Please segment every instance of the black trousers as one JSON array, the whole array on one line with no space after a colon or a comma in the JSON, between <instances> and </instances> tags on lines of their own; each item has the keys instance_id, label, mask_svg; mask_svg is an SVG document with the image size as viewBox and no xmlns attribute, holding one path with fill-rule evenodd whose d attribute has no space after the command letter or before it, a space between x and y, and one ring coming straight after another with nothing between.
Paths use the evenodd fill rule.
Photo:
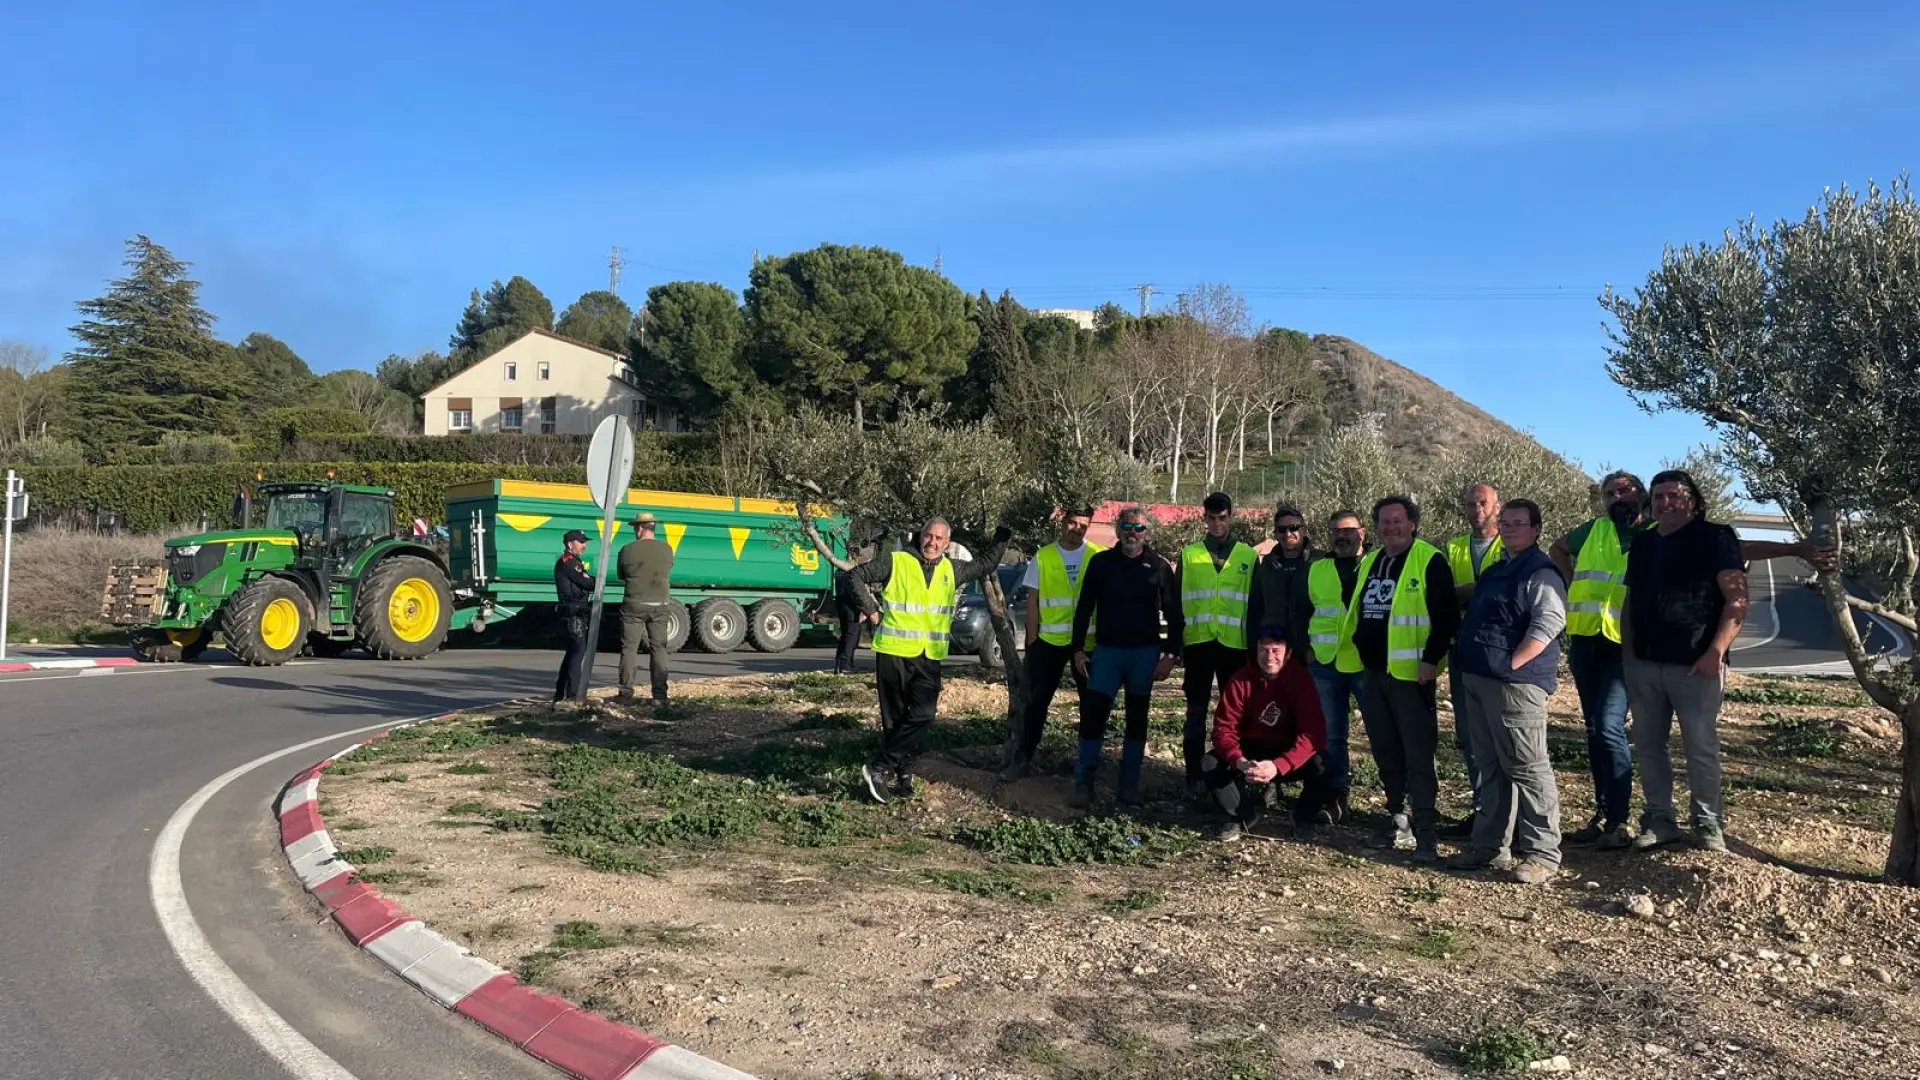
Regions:
<instances>
[{"instance_id":1,"label":"black trousers","mask_svg":"<svg viewBox=\"0 0 1920 1080\"><path fill-rule=\"evenodd\" d=\"M1018 751L1020 758L1031 758L1041 741L1048 714L1063 673L1071 671L1076 691L1084 696L1086 689L1086 679L1070 664L1073 652L1070 646L1056 645L1037 639L1026 651L1024 661L1028 698L1022 722Z\"/></svg>"},{"instance_id":2,"label":"black trousers","mask_svg":"<svg viewBox=\"0 0 1920 1080\"><path fill-rule=\"evenodd\" d=\"M1364 671L1360 699L1362 717L1386 796L1389 815L1411 811L1413 829L1419 834L1436 827L1438 786L1435 757L1437 742L1437 690L1435 684L1397 680L1381 669Z\"/></svg>"},{"instance_id":3,"label":"black trousers","mask_svg":"<svg viewBox=\"0 0 1920 1080\"><path fill-rule=\"evenodd\" d=\"M568 700L578 696L585 688L585 662L588 652L589 613L562 612L561 618L566 644L556 684L555 701Z\"/></svg>"},{"instance_id":4,"label":"black trousers","mask_svg":"<svg viewBox=\"0 0 1920 1080\"><path fill-rule=\"evenodd\" d=\"M941 663L923 656L903 657L876 652L876 679L882 728L882 744L872 760L875 764L900 772L909 770L927 730L935 720L941 685Z\"/></svg>"},{"instance_id":5,"label":"black trousers","mask_svg":"<svg viewBox=\"0 0 1920 1080\"><path fill-rule=\"evenodd\" d=\"M863 631L864 622L858 607L849 603L836 601L836 608L839 625L839 634L835 659L835 673L854 671L856 657Z\"/></svg>"},{"instance_id":6,"label":"black trousers","mask_svg":"<svg viewBox=\"0 0 1920 1080\"><path fill-rule=\"evenodd\" d=\"M1208 768L1204 774L1206 785L1229 813L1247 827L1257 822L1266 807L1269 796L1282 785L1293 782L1302 783L1302 791L1294 806L1293 817L1296 821L1311 820L1331 795L1326 785L1327 769L1321 755L1316 754L1295 771L1277 776L1271 781L1260 783L1250 781L1237 769L1210 754L1203 759ZM1227 788L1235 789L1232 797L1226 794Z\"/></svg>"},{"instance_id":7,"label":"black trousers","mask_svg":"<svg viewBox=\"0 0 1920 1080\"><path fill-rule=\"evenodd\" d=\"M1230 648L1215 640L1186 645L1181 656L1184 670L1182 686L1187 705L1182 746L1184 763L1189 780L1200 777L1213 692L1217 687L1222 690L1233 673L1248 665L1246 650Z\"/></svg>"}]
</instances>

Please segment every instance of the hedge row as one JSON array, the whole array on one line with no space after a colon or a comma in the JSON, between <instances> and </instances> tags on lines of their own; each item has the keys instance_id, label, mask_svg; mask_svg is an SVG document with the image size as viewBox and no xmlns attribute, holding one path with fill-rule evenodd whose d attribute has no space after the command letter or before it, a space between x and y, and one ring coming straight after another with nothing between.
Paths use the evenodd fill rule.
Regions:
<instances>
[{"instance_id":1,"label":"hedge row","mask_svg":"<svg viewBox=\"0 0 1920 1080\"><path fill-rule=\"evenodd\" d=\"M123 527L137 531L166 530L207 517L219 525L230 523L234 495L241 485L253 481L257 469L271 480L322 480L330 467L340 482L383 486L396 490L396 516L401 523L417 516L439 524L444 518L444 493L452 486L497 478L582 484L585 476L579 467L525 466L431 462L375 463L280 462L259 464L123 465L20 468L30 494L33 517L44 520L114 511ZM635 468L634 487L719 494L723 486L717 470L704 467Z\"/></svg>"},{"instance_id":2,"label":"hedge row","mask_svg":"<svg viewBox=\"0 0 1920 1080\"><path fill-rule=\"evenodd\" d=\"M280 459L295 461L429 462L543 465L585 464L591 439L587 436L483 433L457 437L371 435L305 435L287 442ZM694 465L713 460L717 447L711 433L675 433L644 431L635 433L636 467Z\"/></svg>"}]
</instances>

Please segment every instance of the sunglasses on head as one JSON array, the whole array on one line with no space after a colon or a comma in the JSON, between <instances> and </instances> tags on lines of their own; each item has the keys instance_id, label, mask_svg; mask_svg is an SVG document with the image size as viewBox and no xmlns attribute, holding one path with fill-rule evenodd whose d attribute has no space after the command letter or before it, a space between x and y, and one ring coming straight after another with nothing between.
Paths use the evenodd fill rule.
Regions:
<instances>
[{"instance_id":1,"label":"sunglasses on head","mask_svg":"<svg viewBox=\"0 0 1920 1080\"><path fill-rule=\"evenodd\" d=\"M1149 526L1145 523L1129 522L1127 523L1121 523L1117 525L1117 531L1124 533L1142 533L1148 530Z\"/></svg>"}]
</instances>

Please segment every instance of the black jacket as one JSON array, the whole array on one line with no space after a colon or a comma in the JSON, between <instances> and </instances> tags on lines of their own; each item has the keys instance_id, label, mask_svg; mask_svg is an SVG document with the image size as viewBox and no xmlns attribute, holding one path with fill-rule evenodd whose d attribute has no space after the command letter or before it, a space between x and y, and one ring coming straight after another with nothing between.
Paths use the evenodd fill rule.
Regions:
<instances>
[{"instance_id":1,"label":"black jacket","mask_svg":"<svg viewBox=\"0 0 1920 1080\"><path fill-rule=\"evenodd\" d=\"M555 583L559 609L564 614L583 614L590 611L595 579L586 571L581 559L570 553L565 553L557 560L555 568Z\"/></svg>"},{"instance_id":2,"label":"black jacket","mask_svg":"<svg viewBox=\"0 0 1920 1080\"><path fill-rule=\"evenodd\" d=\"M1164 656L1179 656L1184 638L1184 620L1174 568L1148 546L1137 559L1130 559L1117 547L1090 556L1082 567L1079 599L1074 614L1071 649L1083 652L1090 625L1096 627L1096 643L1121 648L1158 647Z\"/></svg>"},{"instance_id":3,"label":"black jacket","mask_svg":"<svg viewBox=\"0 0 1920 1080\"><path fill-rule=\"evenodd\" d=\"M868 562L855 567L847 576L853 602L864 615L879 611L878 595L883 592L891 577L894 560L891 553L882 553ZM956 589L997 569L1006 546L1004 541L993 544L970 561L953 563ZM938 561L928 562L913 549L908 549L930 584Z\"/></svg>"},{"instance_id":4,"label":"black jacket","mask_svg":"<svg viewBox=\"0 0 1920 1080\"><path fill-rule=\"evenodd\" d=\"M1308 589L1309 552L1296 559L1285 559L1277 545L1260 558L1254 568L1244 626L1249 650L1253 648L1259 634L1266 626L1281 629L1292 654L1306 657L1309 646L1308 624L1312 610Z\"/></svg>"}]
</instances>

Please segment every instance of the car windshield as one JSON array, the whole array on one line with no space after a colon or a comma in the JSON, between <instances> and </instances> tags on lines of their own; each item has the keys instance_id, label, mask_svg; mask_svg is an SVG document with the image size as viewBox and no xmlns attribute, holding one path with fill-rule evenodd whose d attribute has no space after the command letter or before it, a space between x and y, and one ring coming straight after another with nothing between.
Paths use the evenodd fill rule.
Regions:
<instances>
[{"instance_id":1,"label":"car windshield","mask_svg":"<svg viewBox=\"0 0 1920 1080\"><path fill-rule=\"evenodd\" d=\"M1017 565L1004 565L998 568L998 574L1003 595L1010 596L1018 586L1025 569L1024 563ZM983 597L983 589L981 580L977 579L962 587L960 597Z\"/></svg>"},{"instance_id":2,"label":"car windshield","mask_svg":"<svg viewBox=\"0 0 1920 1080\"><path fill-rule=\"evenodd\" d=\"M277 530L319 531L324 524L328 500L325 492L295 492L276 494L270 497L265 522L267 528Z\"/></svg>"}]
</instances>

